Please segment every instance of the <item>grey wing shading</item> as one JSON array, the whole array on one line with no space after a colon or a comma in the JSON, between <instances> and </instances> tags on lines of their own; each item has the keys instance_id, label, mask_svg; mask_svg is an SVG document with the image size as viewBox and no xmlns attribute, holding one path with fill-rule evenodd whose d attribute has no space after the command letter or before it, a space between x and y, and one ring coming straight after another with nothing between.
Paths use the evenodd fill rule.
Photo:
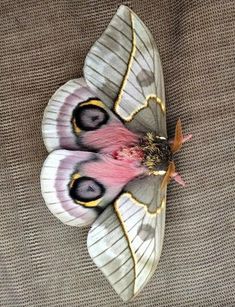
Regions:
<instances>
[{"instance_id":1,"label":"grey wing shading","mask_svg":"<svg viewBox=\"0 0 235 307\"><path fill-rule=\"evenodd\" d=\"M160 58L155 42L149 30L139 18L128 7L121 5L119 9L102 35L93 46L87 55L84 68L84 75L87 82L91 89L111 108L124 120L129 128L140 132L153 131L162 136L167 137L166 124L164 84L162 69Z\"/></svg>"},{"instance_id":2,"label":"grey wing shading","mask_svg":"<svg viewBox=\"0 0 235 307\"><path fill-rule=\"evenodd\" d=\"M156 268L160 258L162 248L164 233L165 221L166 189L160 192L160 183L159 176L152 176L141 179L135 180L125 187L125 191L116 200L113 206L107 207L94 223L88 235L88 248L90 255L95 263L105 275L112 286L124 301L129 301L142 289L152 276Z\"/></svg>"}]
</instances>

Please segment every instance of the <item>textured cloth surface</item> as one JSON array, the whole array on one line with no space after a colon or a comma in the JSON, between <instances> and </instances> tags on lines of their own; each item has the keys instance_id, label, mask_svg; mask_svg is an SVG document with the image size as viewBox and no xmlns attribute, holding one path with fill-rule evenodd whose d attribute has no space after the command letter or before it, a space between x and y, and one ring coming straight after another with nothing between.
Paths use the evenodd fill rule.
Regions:
<instances>
[{"instance_id":1,"label":"textured cloth surface","mask_svg":"<svg viewBox=\"0 0 235 307\"><path fill-rule=\"evenodd\" d=\"M168 188L166 231L163 251L158 269L149 283L131 303L126 304L122 302L90 258L86 246L87 228L75 228L64 225L48 211L40 194L40 169L47 154L41 138L41 122L43 111L50 97L58 87L70 79L81 76L85 57L89 49L106 27L121 1L110 1L22 0L16 1L1 0L0 10L1 50L0 98L1 104L1 210L0 219L1 241L0 306L167 306L235 306L234 281L234 228L234 127L235 118L234 101L234 18L235 8L234 1L184 0L124 1L134 10L150 29L156 40L161 56L164 72L167 102L167 116L169 135L172 136L177 118L181 118L185 133L193 132L193 141L186 144L177 157L177 168L188 184L185 190L172 182Z\"/></svg>"}]
</instances>

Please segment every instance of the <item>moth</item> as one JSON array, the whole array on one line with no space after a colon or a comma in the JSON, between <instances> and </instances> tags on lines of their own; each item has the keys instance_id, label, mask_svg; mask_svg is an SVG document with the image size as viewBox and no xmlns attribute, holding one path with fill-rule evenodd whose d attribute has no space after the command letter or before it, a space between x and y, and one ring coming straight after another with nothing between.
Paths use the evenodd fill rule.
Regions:
<instances>
[{"instance_id":1,"label":"moth","mask_svg":"<svg viewBox=\"0 0 235 307\"><path fill-rule=\"evenodd\" d=\"M65 224L72 226L84 226L91 225L88 235L87 244L89 253L94 262L103 273L115 290L124 301L132 299L145 285L154 273L160 258L163 243L165 219L167 185L171 177L180 183L185 184L175 169L174 155L191 136L183 137L180 121L176 125L175 139L169 141L167 137L165 95L162 69L159 54L152 35L148 29L132 10L122 4L117 11L107 28L90 50L85 60L84 71L84 78L71 80L57 90L50 100L45 110L42 125L42 132L45 145L50 153L44 163L41 174L41 190L47 206L52 213Z\"/></svg>"}]
</instances>

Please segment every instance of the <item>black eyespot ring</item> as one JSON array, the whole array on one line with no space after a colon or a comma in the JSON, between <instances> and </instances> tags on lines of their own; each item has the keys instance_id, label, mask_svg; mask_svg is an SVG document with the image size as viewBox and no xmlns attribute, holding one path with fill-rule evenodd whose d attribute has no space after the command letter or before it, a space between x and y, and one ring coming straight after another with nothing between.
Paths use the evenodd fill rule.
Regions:
<instances>
[{"instance_id":1,"label":"black eyespot ring","mask_svg":"<svg viewBox=\"0 0 235 307\"><path fill-rule=\"evenodd\" d=\"M73 114L73 121L79 129L86 131L90 131L95 130L99 128L103 125L106 124L109 119L109 115L108 114L102 107L90 104L86 105L80 106L79 105L74 109Z\"/></svg>"},{"instance_id":2,"label":"black eyespot ring","mask_svg":"<svg viewBox=\"0 0 235 307\"><path fill-rule=\"evenodd\" d=\"M96 200L100 198L104 195L105 191L105 189L103 185L91 177L84 176L76 179L72 181L72 186L70 186L69 191L70 197L74 200L80 202L78 201L84 202L88 202Z\"/></svg>"}]
</instances>

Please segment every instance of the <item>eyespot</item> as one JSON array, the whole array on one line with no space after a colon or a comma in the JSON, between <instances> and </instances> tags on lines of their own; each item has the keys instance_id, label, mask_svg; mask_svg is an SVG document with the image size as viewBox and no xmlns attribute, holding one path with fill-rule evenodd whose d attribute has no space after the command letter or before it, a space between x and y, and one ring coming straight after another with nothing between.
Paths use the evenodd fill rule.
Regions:
<instances>
[{"instance_id":1,"label":"eyespot","mask_svg":"<svg viewBox=\"0 0 235 307\"><path fill-rule=\"evenodd\" d=\"M89 131L95 130L99 128L107 122L109 118L109 116L105 110L100 106L96 104L92 103L86 103L85 105L77 106L73 112L73 117L72 121L75 126L75 131L78 127L80 130Z\"/></svg>"},{"instance_id":2,"label":"eyespot","mask_svg":"<svg viewBox=\"0 0 235 307\"><path fill-rule=\"evenodd\" d=\"M70 186L70 197L76 201L84 203L84 205L89 202L96 200L102 197L105 191L105 189L103 185L94 179L93 178L84 176L85 177L80 177L72 181L71 185Z\"/></svg>"}]
</instances>

